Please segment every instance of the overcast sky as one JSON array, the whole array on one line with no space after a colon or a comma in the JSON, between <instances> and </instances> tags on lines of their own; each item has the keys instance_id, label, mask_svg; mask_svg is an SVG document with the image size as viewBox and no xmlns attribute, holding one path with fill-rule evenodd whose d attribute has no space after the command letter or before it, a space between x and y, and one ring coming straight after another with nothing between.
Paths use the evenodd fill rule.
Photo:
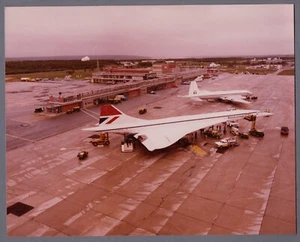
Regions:
<instances>
[{"instance_id":1,"label":"overcast sky","mask_svg":"<svg viewBox=\"0 0 300 242\"><path fill-rule=\"evenodd\" d=\"M294 16L292 3L282 5L212 5L178 6L129 6L69 7L5 7L5 45L6 57L30 57L74 55L134 55L161 58L216 56L258 55L269 55L294 54Z\"/></svg>"}]
</instances>

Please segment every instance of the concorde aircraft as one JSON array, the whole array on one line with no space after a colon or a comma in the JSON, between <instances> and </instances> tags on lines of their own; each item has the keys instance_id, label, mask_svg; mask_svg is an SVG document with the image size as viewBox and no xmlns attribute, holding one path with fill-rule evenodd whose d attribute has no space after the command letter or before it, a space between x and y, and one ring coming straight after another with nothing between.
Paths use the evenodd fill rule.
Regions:
<instances>
[{"instance_id":1,"label":"concorde aircraft","mask_svg":"<svg viewBox=\"0 0 300 242\"><path fill-rule=\"evenodd\" d=\"M255 110L235 110L219 112L180 116L149 120L141 119L129 116L125 114L114 106L112 105L103 105L100 110L100 116L99 123L96 127L86 128L82 130L91 131L108 132L128 135L131 134L137 139L150 151L167 147L173 144L187 134L210 126L232 120L242 119L248 115L265 116L271 115L270 113L262 112Z\"/></svg>"},{"instance_id":2,"label":"concorde aircraft","mask_svg":"<svg viewBox=\"0 0 300 242\"><path fill-rule=\"evenodd\" d=\"M249 104L250 102L245 100L248 95L249 98L252 94L250 91L246 90L239 90L219 91L214 91L200 90L197 85L196 80L195 80L190 83L190 85L188 95L180 96L181 97L186 97L196 101L206 100L213 99L218 99L225 102L240 103L245 104Z\"/></svg>"}]
</instances>

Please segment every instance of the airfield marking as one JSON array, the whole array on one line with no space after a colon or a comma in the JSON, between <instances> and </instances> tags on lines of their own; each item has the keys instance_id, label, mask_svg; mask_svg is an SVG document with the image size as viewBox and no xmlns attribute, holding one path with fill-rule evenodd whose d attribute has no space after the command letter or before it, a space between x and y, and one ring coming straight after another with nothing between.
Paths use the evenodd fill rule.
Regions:
<instances>
[{"instance_id":1,"label":"airfield marking","mask_svg":"<svg viewBox=\"0 0 300 242\"><path fill-rule=\"evenodd\" d=\"M96 117L90 114L90 113L97 114L97 115L99 114L92 111L86 109L82 109L80 110L89 116L93 118L98 120L98 117Z\"/></svg>"},{"instance_id":2,"label":"airfield marking","mask_svg":"<svg viewBox=\"0 0 300 242\"><path fill-rule=\"evenodd\" d=\"M13 135L7 134L6 135L14 138L23 140L28 141L32 143L36 142L37 141L29 139L22 137L17 136Z\"/></svg>"},{"instance_id":3,"label":"airfield marking","mask_svg":"<svg viewBox=\"0 0 300 242\"><path fill-rule=\"evenodd\" d=\"M191 145L190 147L193 152L201 156L203 156L207 154L207 152L197 145Z\"/></svg>"}]
</instances>

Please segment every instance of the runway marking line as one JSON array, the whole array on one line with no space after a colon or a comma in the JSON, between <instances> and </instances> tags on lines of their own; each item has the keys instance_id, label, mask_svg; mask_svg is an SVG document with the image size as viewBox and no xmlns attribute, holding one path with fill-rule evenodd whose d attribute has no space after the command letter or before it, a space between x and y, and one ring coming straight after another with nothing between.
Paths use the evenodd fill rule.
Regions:
<instances>
[{"instance_id":1,"label":"runway marking line","mask_svg":"<svg viewBox=\"0 0 300 242\"><path fill-rule=\"evenodd\" d=\"M32 143L36 142L34 141L36 140L31 140L26 138L13 135L7 134L6 135L14 138L23 140L28 141Z\"/></svg>"},{"instance_id":2,"label":"runway marking line","mask_svg":"<svg viewBox=\"0 0 300 242\"><path fill-rule=\"evenodd\" d=\"M96 117L93 115L91 114L97 114L98 116L98 114L92 111L85 109L81 109L82 112L91 117L97 120L98 120L98 117Z\"/></svg>"}]
</instances>

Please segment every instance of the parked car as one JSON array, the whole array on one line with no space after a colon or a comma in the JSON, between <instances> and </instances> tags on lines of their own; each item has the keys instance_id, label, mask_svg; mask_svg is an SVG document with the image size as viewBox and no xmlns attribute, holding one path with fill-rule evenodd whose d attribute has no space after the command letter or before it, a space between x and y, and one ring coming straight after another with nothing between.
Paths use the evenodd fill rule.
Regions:
<instances>
[{"instance_id":1,"label":"parked car","mask_svg":"<svg viewBox=\"0 0 300 242\"><path fill-rule=\"evenodd\" d=\"M77 156L79 159L79 160L83 160L87 158L88 156L88 152L86 151L83 151L79 152Z\"/></svg>"},{"instance_id":2,"label":"parked car","mask_svg":"<svg viewBox=\"0 0 300 242\"><path fill-rule=\"evenodd\" d=\"M227 147L238 146L239 144L236 139L237 138L233 138L229 137L230 138L226 138L219 140L221 141L215 142L215 143L218 149L219 148L223 148Z\"/></svg>"},{"instance_id":3,"label":"parked car","mask_svg":"<svg viewBox=\"0 0 300 242\"><path fill-rule=\"evenodd\" d=\"M139 114L144 114L148 111L147 110L146 108L142 108L140 109L139 110Z\"/></svg>"},{"instance_id":4,"label":"parked car","mask_svg":"<svg viewBox=\"0 0 300 242\"><path fill-rule=\"evenodd\" d=\"M289 128L286 126L282 126L281 129L281 134L284 135L288 135L289 133Z\"/></svg>"}]
</instances>

